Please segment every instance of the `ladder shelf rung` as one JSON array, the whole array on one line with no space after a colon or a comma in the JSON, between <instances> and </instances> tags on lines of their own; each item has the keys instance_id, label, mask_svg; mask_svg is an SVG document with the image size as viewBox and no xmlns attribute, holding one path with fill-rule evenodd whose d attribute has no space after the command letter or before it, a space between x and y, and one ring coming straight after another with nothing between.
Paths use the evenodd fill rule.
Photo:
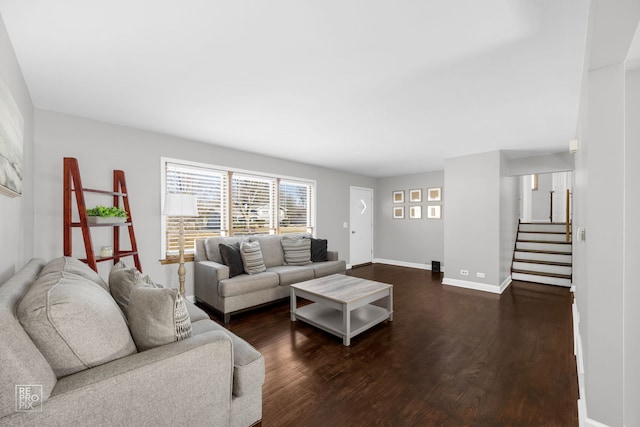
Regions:
<instances>
[{"instance_id":1,"label":"ladder shelf rung","mask_svg":"<svg viewBox=\"0 0 640 427\"><path fill-rule=\"evenodd\" d=\"M129 226L133 224L130 222L125 222L123 223L101 223L97 224L93 223L88 223L86 224L90 227L104 227L125 226ZM75 222L70 224L71 227L82 227L82 224L78 222Z\"/></svg>"},{"instance_id":2,"label":"ladder shelf rung","mask_svg":"<svg viewBox=\"0 0 640 427\"><path fill-rule=\"evenodd\" d=\"M81 191L86 192L101 194L112 196L119 196L124 197L128 195L126 193L111 191L94 189L86 188L80 188ZM76 189L72 189L73 192Z\"/></svg>"}]
</instances>

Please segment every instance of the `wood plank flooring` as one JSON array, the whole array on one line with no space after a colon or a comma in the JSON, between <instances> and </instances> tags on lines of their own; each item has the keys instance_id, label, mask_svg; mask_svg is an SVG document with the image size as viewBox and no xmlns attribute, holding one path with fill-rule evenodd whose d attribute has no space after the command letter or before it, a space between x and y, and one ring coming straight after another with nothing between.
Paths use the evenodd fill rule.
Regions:
<instances>
[{"instance_id":1,"label":"wood plank flooring","mask_svg":"<svg viewBox=\"0 0 640 427\"><path fill-rule=\"evenodd\" d=\"M251 343L265 356L266 378L263 390L263 426L577 426L577 382L572 333L571 294L564 288L515 281L501 296L441 285L441 273L377 264L349 270L347 274L394 284L394 321L380 324L352 339L350 348L343 346L340 339L304 323L290 321L287 301L232 317L229 329Z\"/></svg>"}]
</instances>

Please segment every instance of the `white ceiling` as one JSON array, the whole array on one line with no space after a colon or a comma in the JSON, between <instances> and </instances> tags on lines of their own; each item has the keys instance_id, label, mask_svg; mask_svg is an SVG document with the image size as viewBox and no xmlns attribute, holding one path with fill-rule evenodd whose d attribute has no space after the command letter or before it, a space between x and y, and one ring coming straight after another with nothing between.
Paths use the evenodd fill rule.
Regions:
<instances>
[{"instance_id":1,"label":"white ceiling","mask_svg":"<svg viewBox=\"0 0 640 427\"><path fill-rule=\"evenodd\" d=\"M386 0L271 0L220 1L216 0L112 0L108 2L81 0L0 0L0 9L36 107L314 164L379 177L442 169L446 158L501 149L541 153L565 150L575 134L586 36L587 2L580 0Z\"/></svg>"}]
</instances>

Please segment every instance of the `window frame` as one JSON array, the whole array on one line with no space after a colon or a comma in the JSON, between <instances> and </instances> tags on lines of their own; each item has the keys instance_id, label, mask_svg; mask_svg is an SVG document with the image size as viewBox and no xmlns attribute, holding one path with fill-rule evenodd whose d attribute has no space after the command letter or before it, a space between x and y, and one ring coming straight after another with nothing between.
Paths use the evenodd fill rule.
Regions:
<instances>
[{"instance_id":1,"label":"window frame","mask_svg":"<svg viewBox=\"0 0 640 427\"><path fill-rule=\"evenodd\" d=\"M225 216L226 224L220 224L221 231L219 235L228 236L233 235L232 210L232 191L233 173L246 177L255 177L259 179L274 181L275 191L274 212L270 215L274 217L275 224L268 234L275 234L279 232L280 210L280 181L309 186L310 196L308 202L307 215L309 219L308 227L311 231L312 236L316 237L317 199L317 184L316 180L285 175L281 175L258 171L229 167L162 156L160 160L161 179L160 212L160 223L161 243L160 247L161 261L173 260L174 254L167 254L167 217L163 213L163 209L167 187L167 162L183 166L207 170L218 173L228 173L226 193L222 195L227 197L226 204L228 211ZM193 256L195 248L185 248L185 256Z\"/></svg>"}]
</instances>

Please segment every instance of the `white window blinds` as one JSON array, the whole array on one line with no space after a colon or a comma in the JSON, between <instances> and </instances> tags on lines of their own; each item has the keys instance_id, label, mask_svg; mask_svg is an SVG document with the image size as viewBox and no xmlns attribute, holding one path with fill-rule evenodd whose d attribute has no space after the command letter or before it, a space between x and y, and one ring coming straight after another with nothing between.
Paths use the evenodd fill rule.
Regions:
<instances>
[{"instance_id":1,"label":"white window blinds","mask_svg":"<svg viewBox=\"0 0 640 427\"><path fill-rule=\"evenodd\" d=\"M215 236L304 232L313 233L314 219L312 214L315 201L315 184L311 181L298 180L243 171L238 171L196 163L175 160L163 159L164 169L163 186L165 193L182 193L195 194L197 198L199 217L185 218L185 253L194 253L194 239ZM179 226L179 217L163 216L163 253L165 257L175 256L178 252Z\"/></svg>"},{"instance_id":2,"label":"white window blinds","mask_svg":"<svg viewBox=\"0 0 640 427\"><path fill-rule=\"evenodd\" d=\"M232 204L232 229L234 235L243 234L267 234L275 232L275 227L274 212L276 211L275 204L275 179L264 178L255 176L243 175L234 173L232 180L232 192L231 196Z\"/></svg>"},{"instance_id":3,"label":"white window blinds","mask_svg":"<svg viewBox=\"0 0 640 427\"><path fill-rule=\"evenodd\" d=\"M226 231L227 199L226 195L228 191L227 172L167 162L166 167L166 193L182 193L195 194L197 198L199 217L184 218L185 240L185 253L193 252L195 238L221 235ZM166 216L166 255L174 255L178 253L179 217Z\"/></svg>"},{"instance_id":4,"label":"white window blinds","mask_svg":"<svg viewBox=\"0 0 640 427\"><path fill-rule=\"evenodd\" d=\"M279 186L279 233L304 232L312 233L311 202L312 198L312 185L307 183L300 183L281 180Z\"/></svg>"}]
</instances>

